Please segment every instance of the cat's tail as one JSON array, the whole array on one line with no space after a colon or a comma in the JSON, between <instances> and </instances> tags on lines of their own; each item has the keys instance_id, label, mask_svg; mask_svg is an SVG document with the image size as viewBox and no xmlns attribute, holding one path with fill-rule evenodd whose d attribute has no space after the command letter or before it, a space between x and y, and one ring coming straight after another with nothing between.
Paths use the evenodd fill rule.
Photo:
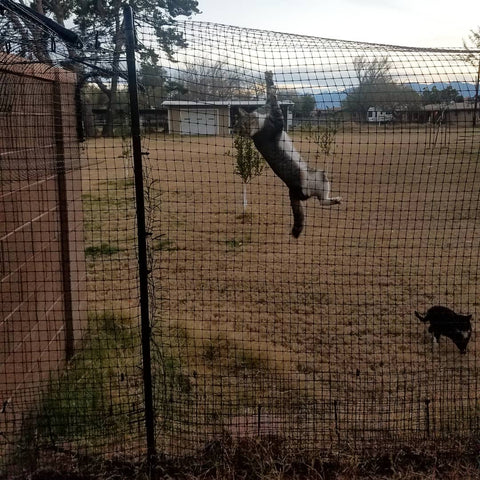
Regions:
<instances>
[{"instance_id":1,"label":"cat's tail","mask_svg":"<svg viewBox=\"0 0 480 480\"><path fill-rule=\"evenodd\" d=\"M294 220L294 224L291 233L294 238L298 238L303 230L305 221L304 209L301 201L295 193L291 189L289 192L290 196L291 206Z\"/></svg>"},{"instance_id":2,"label":"cat's tail","mask_svg":"<svg viewBox=\"0 0 480 480\"><path fill-rule=\"evenodd\" d=\"M417 318L424 323L426 322L426 318L421 316L419 312L415 311L414 312L414 313Z\"/></svg>"}]
</instances>

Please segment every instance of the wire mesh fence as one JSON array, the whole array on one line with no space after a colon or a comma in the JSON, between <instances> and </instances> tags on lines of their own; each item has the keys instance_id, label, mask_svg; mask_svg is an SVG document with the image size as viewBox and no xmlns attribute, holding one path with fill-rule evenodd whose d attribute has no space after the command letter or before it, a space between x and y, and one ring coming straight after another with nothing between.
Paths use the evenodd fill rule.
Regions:
<instances>
[{"instance_id":1,"label":"wire mesh fence","mask_svg":"<svg viewBox=\"0 0 480 480\"><path fill-rule=\"evenodd\" d=\"M147 179L159 180L161 190L155 233L162 235L154 245L154 277L163 303L155 315L155 339L177 368L165 397L172 399L169 419L163 418L165 448L201 445L207 439L226 433L235 437L273 434L309 448L352 445L360 447L475 430L477 421L475 336L469 344L470 355L462 356L452 341L442 340L433 352L424 326L413 314L438 304L475 316L478 293L478 130L474 127L477 66L469 64L461 52L425 50L344 42L190 22L182 30L188 45L163 71L186 89L163 103L168 110L168 136L158 130L145 133ZM297 169L301 156L311 169L325 171L331 185L331 198L342 197L341 204L326 206L316 201L311 171L282 174L278 163L286 154ZM256 176L241 176L242 166L254 173L248 155L233 142L246 113L260 107L263 111L258 118L251 114L246 132L270 163ZM271 129L272 107L263 73L271 71L288 138ZM297 239L291 211L298 179L303 196L306 227ZM147 105L158 105L159 88L149 86L149 77L143 77ZM147 31L139 30L139 40L147 48L153 40ZM430 92L454 93L450 99L431 99Z\"/></svg>"},{"instance_id":2,"label":"wire mesh fence","mask_svg":"<svg viewBox=\"0 0 480 480\"><path fill-rule=\"evenodd\" d=\"M134 192L129 127L115 111L115 137L98 137L105 111L100 100L97 116L101 118L92 123L92 106L85 98L101 98L99 93L89 95L93 87L81 57L73 60L76 50L47 28L6 10L2 32L8 35L0 55L0 97L1 255L2 355L1 472L12 476L16 466L21 471L65 464L57 455L124 455L140 458L145 450L144 401L141 369L135 200ZM9 22L12 18L24 26L23 36ZM106 50L100 56L105 63L110 53ZM84 142L79 141L89 135L93 136ZM125 97L120 104L125 108Z\"/></svg>"},{"instance_id":3,"label":"wire mesh fence","mask_svg":"<svg viewBox=\"0 0 480 480\"><path fill-rule=\"evenodd\" d=\"M477 338L475 334L479 293L479 191L478 66L470 52L367 44L237 28L191 21L176 25L186 44L168 55L161 50L158 33L148 19L136 18L138 109L141 145L132 144L125 39L113 46L94 41L83 48L61 40L43 25L45 45L41 58L31 45L37 36L10 35L0 54L1 195L2 327L2 467L49 465L59 453L143 459L149 449L147 431L153 431L156 452L175 457L192 454L222 441L269 438L288 448L311 452L363 451L431 440L472 438L479 430ZM141 318L139 249L147 241L148 313ZM151 350L152 416L145 421L145 342ZM137 230L139 170L132 167L135 153L141 156L145 231ZM430 325L419 320L434 305L446 306L464 317L442 315ZM471 339L467 314L472 315L473 334ZM430 334L442 334L433 344Z\"/></svg>"}]
</instances>

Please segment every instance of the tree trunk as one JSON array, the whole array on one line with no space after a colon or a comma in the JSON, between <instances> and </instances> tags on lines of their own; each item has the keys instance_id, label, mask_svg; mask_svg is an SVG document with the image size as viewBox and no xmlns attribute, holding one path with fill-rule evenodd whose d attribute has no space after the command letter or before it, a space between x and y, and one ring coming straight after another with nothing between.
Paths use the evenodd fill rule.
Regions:
<instances>
[{"instance_id":1,"label":"tree trunk","mask_svg":"<svg viewBox=\"0 0 480 480\"><path fill-rule=\"evenodd\" d=\"M243 214L245 215L247 211L248 202L247 199L247 184L245 183L243 183Z\"/></svg>"},{"instance_id":2,"label":"tree trunk","mask_svg":"<svg viewBox=\"0 0 480 480\"><path fill-rule=\"evenodd\" d=\"M121 24L118 12L115 20L116 24L115 45L112 62L112 73L110 92L108 96L108 100L106 116L106 122L103 129L102 136L105 137L113 137L114 135L115 112L117 108L117 93L119 74L118 76L121 50L122 49L124 36L121 30Z\"/></svg>"},{"instance_id":3,"label":"tree trunk","mask_svg":"<svg viewBox=\"0 0 480 480\"><path fill-rule=\"evenodd\" d=\"M111 83L111 88L108 97L108 101L105 122L102 132L102 137L114 137L114 127L115 117L114 115L117 103L116 98L116 94L118 82L118 75L115 74L112 78Z\"/></svg>"}]
</instances>

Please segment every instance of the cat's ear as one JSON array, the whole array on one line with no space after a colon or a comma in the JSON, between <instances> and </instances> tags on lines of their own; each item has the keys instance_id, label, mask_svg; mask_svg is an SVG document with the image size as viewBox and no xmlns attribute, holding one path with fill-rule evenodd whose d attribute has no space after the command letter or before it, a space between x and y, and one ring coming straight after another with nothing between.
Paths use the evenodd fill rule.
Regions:
<instances>
[{"instance_id":1,"label":"cat's ear","mask_svg":"<svg viewBox=\"0 0 480 480\"><path fill-rule=\"evenodd\" d=\"M239 107L239 114L242 118L243 117L248 115L248 112L243 109L244 108Z\"/></svg>"}]
</instances>

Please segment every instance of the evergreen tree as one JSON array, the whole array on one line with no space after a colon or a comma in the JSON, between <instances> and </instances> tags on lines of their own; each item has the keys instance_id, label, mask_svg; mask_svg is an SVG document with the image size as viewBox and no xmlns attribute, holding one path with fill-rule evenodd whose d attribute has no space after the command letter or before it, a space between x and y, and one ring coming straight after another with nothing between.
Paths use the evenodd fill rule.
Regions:
<instances>
[{"instance_id":1,"label":"evergreen tree","mask_svg":"<svg viewBox=\"0 0 480 480\"><path fill-rule=\"evenodd\" d=\"M123 0L34 0L32 7L38 13L46 15L62 25L68 20L73 20L76 30L84 41L86 51L93 52L100 46L104 49L88 56L88 65L94 66L93 71L87 71L89 67L74 62L71 67L76 69L82 79L92 79L106 97L107 115L103 136L113 136L114 115L118 102L117 94L120 75L120 58L125 42L123 30ZM182 36L175 28L175 18L179 16L188 16L199 12L197 0L132 0L128 3L133 9L137 18L146 18L153 29L158 47L171 57L175 49L186 46ZM52 63L50 37L35 25L21 16L7 10L0 19L0 32L6 29L10 35L15 35L23 46L20 54L45 63ZM139 51L143 62L156 66L159 57L153 48L146 48L139 45ZM0 33L0 46L3 37ZM105 72L109 72L107 80ZM102 69L96 71L95 67Z\"/></svg>"}]
</instances>

